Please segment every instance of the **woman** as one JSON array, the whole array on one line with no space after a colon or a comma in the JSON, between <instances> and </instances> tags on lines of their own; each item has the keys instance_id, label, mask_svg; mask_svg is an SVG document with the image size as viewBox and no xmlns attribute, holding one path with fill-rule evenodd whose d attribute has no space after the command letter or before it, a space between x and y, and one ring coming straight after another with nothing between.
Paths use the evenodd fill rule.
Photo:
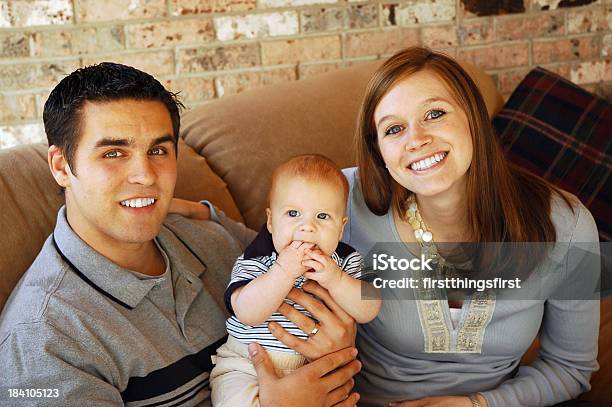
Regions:
<instances>
[{"instance_id":1,"label":"woman","mask_svg":"<svg viewBox=\"0 0 612 407\"><path fill-rule=\"evenodd\" d=\"M378 69L368 86L359 119L357 147L358 167L344 171L351 185L347 228L343 240L364 254L383 251L408 259L419 255L412 247L422 247L422 253L452 272L449 276L462 276L458 269L437 250L440 242L549 242L548 246L523 260L535 266L520 290L487 290L448 298L445 289L416 288L385 290L380 314L374 321L359 327L357 344L364 366L355 386L364 405L384 405L397 402L404 406L546 406L572 399L589 389L590 374L598 368L596 359L599 322L599 301L585 296L598 271L592 257L568 254L568 242L591 242L589 249L597 253L598 234L592 216L578 199L508 163L498 147L485 105L476 85L456 61L437 53L416 46L395 54ZM539 333L541 346L540 355L531 365L519 367L520 359ZM557 295L563 287L574 287L581 281L582 295ZM385 241L396 245L375 246ZM583 262L570 269L570 262Z\"/></svg>"}]
</instances>

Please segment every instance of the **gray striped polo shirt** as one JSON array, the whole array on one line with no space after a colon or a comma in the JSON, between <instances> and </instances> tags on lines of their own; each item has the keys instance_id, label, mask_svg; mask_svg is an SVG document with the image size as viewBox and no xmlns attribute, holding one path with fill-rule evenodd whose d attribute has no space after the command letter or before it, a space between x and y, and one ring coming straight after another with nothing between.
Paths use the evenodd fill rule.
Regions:
<instances>
[{"instance_id":1,"label":"gray striped polo shirt","mask_svg":"<svg viewBox=\"0 0 612 407\"><path fill-rule=\"evenodd\" d=\"M54 234L47 239L41 252L15 288L0 317L0 405L23 402L29 405L98 405L161 406L209 404L208 376L212 366L210 357L226 337L223 295L232 265L255 233L227 219L221 211L214 214L218 222L188 220L177 215L169 216L156 239L169 261L169 271L158 278L143 279L111 262L82 241L69 226L63 208L59 211ZM57 389L44 398L10 399L8 389Z\"/></svg>"}]
</instances>

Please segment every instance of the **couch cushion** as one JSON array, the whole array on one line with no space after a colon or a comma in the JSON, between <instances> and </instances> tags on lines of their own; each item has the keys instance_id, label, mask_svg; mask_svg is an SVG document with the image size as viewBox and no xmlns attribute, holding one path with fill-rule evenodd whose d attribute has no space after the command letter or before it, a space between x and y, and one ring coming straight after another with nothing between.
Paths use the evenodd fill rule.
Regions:
<instances>
[{"instance_id":1,"label":"couch cushion","mask_svg":"<svg viewBox=\"0 0 612 407\"><path fill-rule=\"evenodd\" d=\"M188 144L207 159L213 169L227 184L248 226L257 230L266 218L264 213L271 174L274 168L294 155L309 153L325 154L343 168L355 165L353 141L358 111L367 82L382 61L375 61L303 80L275 85L247 91L241 94L212 101L186 113L183 118L182 135ZM490 77L471 65L462 64L467 68L482 92L492 117L499 110L503 101Z\"/></svg>"},{"instance_id":2,"label":"couch cushion","mask_svg":"<svg viewBox=\"0 0 612 407\"><path fill-rule=\"evenodd\" d=\"M610 174L612 167L610 133L612 126L612 104L594 95L553 73L538 67L530 72L517 87L503 108L494 119L494 125L499 135L501 143L510 160L578 196L596 219L601 241L610 241L612 237L612 178Z\"/></svg>"},{"instance_id":3,"label":"couch cushion","mask_svg":"<svg viewBox=\"0 0 612 407\"><path fill-rule=\"evenodd\" d=\"M4 253L0 257L0 308L1 310L9 294L20 277L33 261L55 224L56 213L64 201L63 195L52 177L47 164L47 144L30 144L4 150L0 150L0 224L0 253ZM214 201L225 213L237 220L243 220L224 183L208 166L205 159L197 154L181 140L179 145L178 176L175 195L182 198L194 200L207 199Z\"/></svg>"}]
</instances>

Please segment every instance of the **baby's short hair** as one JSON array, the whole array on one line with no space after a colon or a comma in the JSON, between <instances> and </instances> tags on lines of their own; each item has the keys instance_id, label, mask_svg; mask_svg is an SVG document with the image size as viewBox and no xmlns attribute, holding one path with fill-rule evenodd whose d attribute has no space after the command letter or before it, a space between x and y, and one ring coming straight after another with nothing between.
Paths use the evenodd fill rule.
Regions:
<instances>
[{"instance_id":1,"label":"baby's short hair","mask_svg":"<svg viewBox=\"0 0 612 407\"><path fill-rule=\"evenodd\" d=\"M347 200L349 189L348 181L339 168L331 159L319 154L306 154L293 157L276 168L272 175L271 185L268 197L268 202L270 203L273 192L279 179L284 176L294 177L316 182L325 182L338 187L343 192L344 202Z\"/></svg>"}]
</instances>

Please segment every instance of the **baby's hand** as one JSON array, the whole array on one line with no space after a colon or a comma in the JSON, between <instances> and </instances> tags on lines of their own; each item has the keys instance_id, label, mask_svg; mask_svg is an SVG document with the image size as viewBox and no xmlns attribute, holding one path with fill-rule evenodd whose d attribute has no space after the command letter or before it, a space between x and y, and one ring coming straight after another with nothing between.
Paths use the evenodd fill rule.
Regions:
<instances>
[{"instance_id":1,"label":"baby's hand","mask_svg":"<svg viewBox=\"0 0 612 407\"><path fill-rule=\"evenodd\" d=\"M200 220L210 220L210 211L207 205L202 204L198 202L192 201L176 198L172 198L169 209L169 213L177 213L185 217Z\"/></svg>"},{"instance_id":2,"label":"baby's hand","mask_svg":"<svg viewBox=\"0 0 612 407\"><path fill-rule=\"evenodd\" d=\"M309 279L317 281L318 283L329 291L333 291L333 289L339 287L341 281L345 273L343 273L334 260L329 256L324 254L318 250L308 250L306 253L306 257L301 264L314 271L305 272L304 276Z\"/></svg>"},{"instance_id":3,"label":"baby's hand","mask_svg":"<svg viewBox=\"0 0 612 407\"><path fill-rule=\"evenodd\" d=\"M276 263L284 272L290 275L294 279L304 274L309 268L303 265L304 256L306 251L311 249L315 244L298 241L294 241L279 253Z\"/></svg>"}]
</instances>

